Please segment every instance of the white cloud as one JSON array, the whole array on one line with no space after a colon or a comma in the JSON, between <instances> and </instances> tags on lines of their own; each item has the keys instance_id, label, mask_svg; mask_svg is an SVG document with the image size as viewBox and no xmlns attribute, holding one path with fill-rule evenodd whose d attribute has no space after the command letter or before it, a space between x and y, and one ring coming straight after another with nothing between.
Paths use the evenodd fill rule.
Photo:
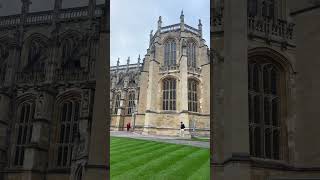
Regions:
<instances>
[{"instance_id":1,"label":"white cloud","mask_svg":"<svg viewBox=\"0 0 320 180\"><path fill-rule=\"evenodd\" d=\"M156 30L158 17L162 15L163 26L173 24L179 22L180 13L183 8L184 11L186 23L197 28L198 18L202 19L204 37L208 43L210 30L209 28L210 10L210 0L133 0L111 0L110 4L111 8L111 65L116 65L117 58L120 57L120 63L125 64L128 56L130 56L132 61L136 62L138 55L141 54L141 59L144 56L148 47L150 30Z\"/></svg>"}]
</instances>

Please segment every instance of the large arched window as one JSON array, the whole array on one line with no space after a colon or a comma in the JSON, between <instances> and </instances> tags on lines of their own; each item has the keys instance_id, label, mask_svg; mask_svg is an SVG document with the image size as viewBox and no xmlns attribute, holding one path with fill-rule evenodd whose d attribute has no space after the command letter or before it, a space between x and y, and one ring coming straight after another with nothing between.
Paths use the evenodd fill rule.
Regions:
<instances>
[{"instance_id":1,"label":"large arched window","mask_svg":"<svg viewBox=\"0 0 320 180\"><path fill-rule=\"evenodd\" d=\"M121 94L119 93L115 95L115 102L114 107L113 114L117 114L118 112L118 110L120 107Z\"/></svg>"},{"instance_id":2,"label":"large arched window","mask_svg":"<svg viewBox=\"0 0 320 180\"><path fill-rule=\"evenodd\" d=\"M164 53L165 51L164 58L164 65L167 66L175 65L176 63L176 42L172 39L171 39L167 41L166 42L164 46Z\"/></svg>"},{"instance_id":3,"label":"large arched window","mask_svg":"<svg viewBox=\"0 0 320 180\"><path fill-rule=\"evenodd\" d=\"M18 108L18 117L15 124L15 140L16 144L15 145L14 158L13 165L16 166L23 166L23 164L25 153L25 149L30 143L32 135L32 130L33 126L32 125L32 121L34 117L35 107L35 105L33 101L29 101L22 103Z\"/></svg>"},{"instance_id":4,"label":"large arched window","mask_svg":"<svg viewBox=\"0 0 320 180\"><path fill-rule=\"evenodd\" d=\"M59 114L60 118L59 123L59 134L57 142L57 151L56 166L60 168L69 168L71 164L73 147L74 145L75 138L79 132L79 127L80 105L80 100L74 99L73 100L69 100L62 103L61 104L59 110Z\"/></svg>"},{"instance_id":5,"label":"large arched window","mask_svg":"<svg viewBox=\"0 0 320 180\"><path fill-rule=\"evenodd\" d=\"M250 152L252 156L270 159L280 159L280 128L281 124L280 117L280 104L281 100L280 87L281 71L278 66L267 61L261 57L256 57L257 61L250 61L248 68L249 92L248 96L249 108L249 120L250 148ZM259 61L261 59L264 61Z\"/></svg>"},{"instance_id":6,"label":"large arched window","mask_svg":"<svg viewBox=\"0 0 320 180\"><path fill-rule=\"evenodd\" d=\"M197 112L198 112L198 99L197 88L198 84L197 81L193 80L194 79L189 79L188 82L188 111Z\"/></svg>"},{"instance_id":7,"label":"large arched window","mask_svg":"<svg viewBox=\"0 0 320 180\"><path fill-rule=\"evenodd\" d=\"M193 42L188 42L187 47L187 58L188 66L191 67L196 67L196 44Z\"/></svg>"},{"instance_id":8,"label":"large arched window","mask_svg":"<svg viewBox=\"0 0 320 180\"><path fill-rule=\"evenodd\" d=\"M127 114L132 114L134 112L135 108L135 92L131 91L128 96L128 105Z\"/></svg>"},{"instance_id":9,"label":"large arched window","mask_svg":"<svg viewBox=\"0 0 320 180\"><path fill-rule=\"evenodd\" d=\"M176 110L176 79L170 78L163 80L163 110Z\"/></svg>"}]
</instances>

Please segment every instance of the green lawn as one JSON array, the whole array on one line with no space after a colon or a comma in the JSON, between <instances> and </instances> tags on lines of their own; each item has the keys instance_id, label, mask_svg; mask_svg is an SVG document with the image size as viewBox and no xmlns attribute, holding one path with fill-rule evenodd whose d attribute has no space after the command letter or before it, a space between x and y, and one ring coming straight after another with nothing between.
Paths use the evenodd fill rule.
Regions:
<instances>
[{"instance_id":1,"label":"green lawn","mask_svg":"<svg viewBox=\"0 0 320 180\"><path fill-rule=\"evenodd\" d=\"M210 180L210 167L209 149L206 149L188 146L164 143L142 140L136 140L128 138L111 137L110 157L111 155L110 166L111 180Z\"/></svg>"}]
</instances>

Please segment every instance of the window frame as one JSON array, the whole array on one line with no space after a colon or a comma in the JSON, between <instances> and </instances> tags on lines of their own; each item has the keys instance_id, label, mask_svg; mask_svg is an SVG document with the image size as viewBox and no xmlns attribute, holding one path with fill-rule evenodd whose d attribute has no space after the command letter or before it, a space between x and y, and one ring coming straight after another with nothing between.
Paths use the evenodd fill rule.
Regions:
<instances>
[{"instance_id":1,"label":"window frame","mask_svg":"<svg viewBox=\"0 0 320 180\"><path fill-rule=\"evenodd\" d=\"M174 78L170 78L172 77L164 79L163 78L162 85L162 110L165 111L176 111L177 109L177 88L177 80Z\"/></svg>"},{"instance_id":2,"label":"window frame","mask_svg":"<svg viewBox=\"0 0 320 180\"><path fill-rule=\"evenodd\" d=\"M281 143L284 136L283 127L284 121L282 117L282 112L285 110L282 105L285 101L284 94L285 88L283 88L284 69L277 64L272 62L271 58L262 56L257 56L250 59L248 63L248 101L249 119L250 153L252 157L276 160L283 160L282 154ZM271 74L271 69L275 70L277 71L276 86L276 90L272 91L270 88L272 83ZM273 113L275 105L271 104L275 102L277 111L276 115L277 123L273 123L275 113ZM254 73L259 74L254 79ZM265 69L269 70L267 74L265 73ZM275 134L277 134L277 138L274 139ZM258 87L254 85L258 83ZM259 134L255 134L257 130ZM255 73L255 68L258 69ZM274 143L275 139L278 142ZM253 81L259 81L256 83Z\"/></svg>"},{"instance_id":3,"label":"window frame","mask_svg":"<svg viewBox=\"0 0 320 180\"><path fill-rule=\"evenodd\" d=\"M60 103L58 107L59 107L58 112L59 110L58 119L58 124L57 128L58 128L57 138L55 142L55 149L56 149L55 153L54 166L57 168L70 168L72 160L73 154L74 149L73 151L75 141L79 133L79 125L81 109L80 107L81 105L81 100L79 99L70 99Z\"/></svg>"},{"instance_id":4,"label":"window frame","mask_svg":"<svg viewBox=\"0 0 320 180\"><path fill-rule=\"evenodd\" d=\"M167 40L166 40L164 44L164 66L168 67L173 66L175 66L177 62L177 56L176 58L177 54L177 44L175 40L171 38Z\"/></svg>"},{"instance_id":5,"label":"window frame","mask_svg":"<svg viewBox=\"0 0 320 180\"><path fill-rule=\"evenodd\" d=\"M199 84L197 80L193 79L188 79L188 111L193 112L199 112L199 93L198 86Z\"/></svg>"},{"instance_id":6,"label":"window frame","mask_svg":"<svg viewBox=\"0 0 320 180\"><path fill-rule=\"evenodd\" d=\"M196 68L197 64L197 44L193 41L188 41L187 46L187 61L188 67L191 67Z\"/></svg>"},{"instance_id":7,"label":"window frame","mask_svg":"<svg viewBox=\"0 0 320 180\"><path fill-rule=\"evenodd\" d=\"M135 103L135 93L134 91L130 91L128 94L128 101L127 112L126 110L128 116L129 115L130 115L134 113L136 104Z\"/></svg>"},{"instance_id":8,"label":"window frame","mask_svg":"<svg viewBox=\"0 0 320 180\"><path fill-rule=\"evenodd\" d=\"M35 102L33 101L26 101L19 104L18 109L18 115L14 124L15 129L14 136L13 156L12 163L11 163L13 167L23 167L25 152L25 148L30 144L32 136L33 127L33 123L35 112ZM20 136L20 132L22 133Z\"/></svg>"}]
</instances>

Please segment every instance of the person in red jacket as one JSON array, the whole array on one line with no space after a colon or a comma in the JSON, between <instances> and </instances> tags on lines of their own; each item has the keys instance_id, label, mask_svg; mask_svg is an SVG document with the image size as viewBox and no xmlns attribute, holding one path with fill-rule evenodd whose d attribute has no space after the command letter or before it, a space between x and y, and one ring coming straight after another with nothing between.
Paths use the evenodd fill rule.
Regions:
<instances>
[{"instance_id":1,"label":"person in red jacket","mask_svg":"<svg viewBox=\"0 0 320 180\"><path fill-rule=\"evenodd\" d=\"M131 127L130 121L128 124L127 122L127 131L129 131Z\"/></svg>"}]
</instances>

